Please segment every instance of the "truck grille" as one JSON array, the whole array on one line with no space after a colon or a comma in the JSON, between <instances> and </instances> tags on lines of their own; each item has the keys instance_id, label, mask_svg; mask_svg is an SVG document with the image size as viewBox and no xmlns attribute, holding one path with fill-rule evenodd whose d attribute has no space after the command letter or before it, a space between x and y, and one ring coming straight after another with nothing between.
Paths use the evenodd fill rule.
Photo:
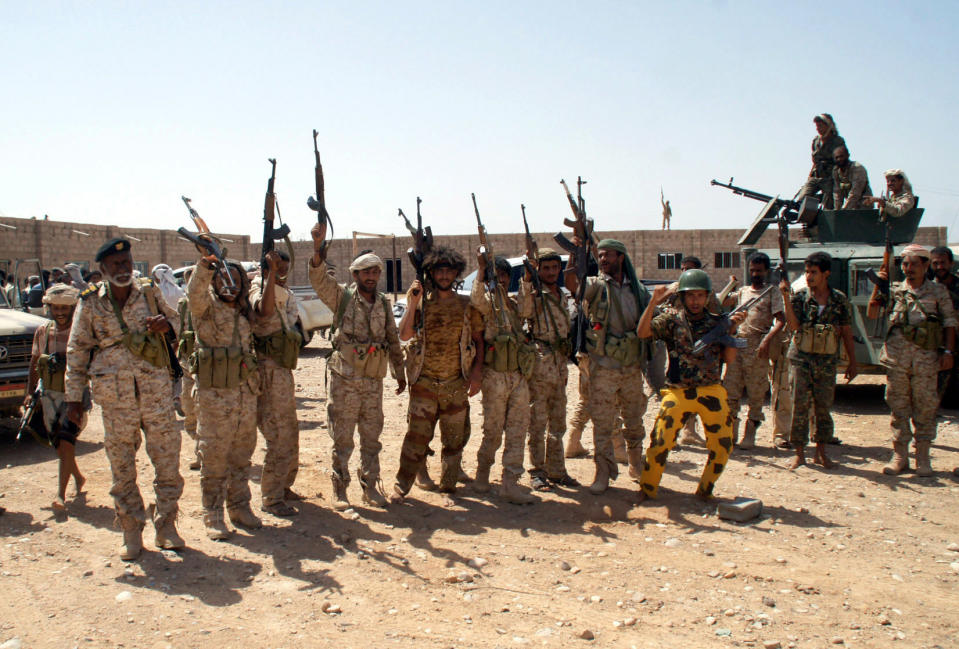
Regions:
<instances>
[{"instance_id":1,"label":"truck grille","mask_svg":"<svg viewBox=\"0 0 959 649\"><path fill-rule=\"evenodd\" d=\"M6 350L6 354L0 349L0 368L4 369L14 367L28 366L30 361L32 346L33 334L22 334L0 338L0 347Z\"/></svg>"}]
</instances>

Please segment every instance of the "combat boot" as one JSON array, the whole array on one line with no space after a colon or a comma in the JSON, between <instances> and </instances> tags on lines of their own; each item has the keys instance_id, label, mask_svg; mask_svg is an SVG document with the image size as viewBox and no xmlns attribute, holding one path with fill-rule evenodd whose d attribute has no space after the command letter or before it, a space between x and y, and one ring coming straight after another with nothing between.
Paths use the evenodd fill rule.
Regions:
<instances>
[{"instance_id":1,"label":"combat boot","mask_svg":"<svg viewBox=\"0 0 959 649\"><path fill-rule=\"evenodd\" d=\"M225 540L231 536L231 531L227 526L224 519L224 514L222 506L215 509L208 509L204 511L203 520L208 538L212 540Z\"/></svg>"},{"instance_id":2,"label":"combat boot","mask_svg":"<svg viewBox=\"0 0 959 649\"><path fill-rule=\"evenodd\" d=\"M748 418L745 424L742 440L738 443L738 448L746 450L753 449L755 448L756 431L761 422Z\"/></svg>"},{"instance_id":3,"label":"combat boot","mask_svg":"<svg viewBox=\"0 0 959 649\"><path fill-rule=\"evenodd\" d=\"M375 480L364 480L361 476L362 496L363 502L373 507L386 508L388 504L386 497L382 494L377 485Z\"/></svg>"},{"instance_id":4,"label":"combat boot","mask_svg":"<svg viewBox=\"0 0 959 649\"><path fill-rule=\"evenodd\" d=\"M333 506L336 511L344 511L350 508L350 504L347 495L347 483L341 479L334 473L331 476L333 491Z\"/></svg>"},{"instance_id":5,"label":"combat boot","mask_svg":"<svg viewBox=\"0 0 959 649\"><path fill-rule=\"evenodd\" d=\"M931 465L930 453L931 441L927 440L915 441L916 467L916 475L920 477L930 477L935 475Z\"/></svg>"},{"instance_id":6,"label":"combat boot","mask_svg":"<svg viewBox=\"0 0 959 649\"><path fill-rule=\"evenodd\" d=\"M636 447L628 449L629 471L628 470L629 475L634 481L639 482L642 472L644 464L644 455L642 446L636 446Z\"/></svg>"},{"instance_id":7,"label":"combat boot","mask_svg":"<svg viewBox=\"0 0 959 649\"><path fill-rule=\"evenodd\" d=\"M679 444L686 446L690 445L705 446L705 439L698 434L696 427L696 420L694 416L682 427L680 435ZM734 423L738 421L735 419Z\"/></svg>"},{"instance_id":8,"label":"combat boot","mask_svg":"<svg viewBox=\"0 0 959 649\"><path fill-rule=\"evenodd\" d=\"M253 513L249 503L240 506L228 508L229 520L236 526L242 527L248 529L258 529L262 527L262 520Z\"/></svg>"},{"instance_id":9,"label":"combat boot","mask_svg":"<svg viewBox=\"0 0 959 649\"><path fill-rule=\"evenodd\" d=\"M883 474L888 475L898 475L909 469L908 452L908 447L906 443L898 442L893 442L893 449L894 453L891 460L882 470Z\"/></svg>"},{"instance_id":10,"label":"combat boot","mask_svg":"<svg viewBox=\"0 0 959 649\"><path fill-rule=\"evenodd\" d=\"M490 465L479 464L477 468L476 476L472 485L473 490L479 493L488 493L491 488L489 480L490 470Z\"/></svg>"},{"instance_id":11,"label":"combat boot","mask_svg":"<svg viewBox=\"0 0 959 649\"><path fill-rule=\"evenodd\" d=\"M610 476L609 473L609 468L605 461L601 460L596 463L596 470L594 480L589 487L589 491L595 495L601 495L608 489Z\"/></svg>"},{"instance_id":12,"label":"combat boot","mask_svg":"<svg viewBox=\"0 0 959 649\"><path fill-rule=\"evenodd\" d=\"M157 548L169 550L179 550L185 548L185 542L178 532L175 526L175 521L177 510L162 515L157 513L155 505L150 505L149 514L154 523L155 531L155 544Z\"/></svg>"},{"instance_id":13,"label":"combat boot","mask_svg":"<svg viewBox=\"0 0 959 649\"><path fill-rule=\"evenodd\" d=\"M500 491L500 496L503 500L512 504L523 505L532 504L539 500L521 488L518 484L515 478L506 478L504 477L501 484Z\"/></svg>"},{"instance_id":14,"label":"combat boot","mask_svg":"<svg viewBox=\"0 0 959 649\"><path fill-rule=\"evenodd\" d=\"M123 517L121 520L121 526L123 530L123 542L120 548L120 558L125 561L134 561L141 553L143 548L142 535L143 523L131 517Z\"/></svg>"}]
</instances>

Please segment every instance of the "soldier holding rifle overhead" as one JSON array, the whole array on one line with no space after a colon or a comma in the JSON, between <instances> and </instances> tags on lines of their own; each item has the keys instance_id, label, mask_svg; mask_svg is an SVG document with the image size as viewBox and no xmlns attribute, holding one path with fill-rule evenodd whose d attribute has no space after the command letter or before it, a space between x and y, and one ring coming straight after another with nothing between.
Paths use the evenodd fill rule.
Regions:
<instances>
[{"instance_id":1,"label":"soldier holding rifle overhead","mask_svg":"<svg viewBox=\"0 0 959 649\"><path fill-rule=\"evenodd\" d=\"M378 256L372 253L362 254L350 263L353 283L348 286L339 285L327 271L325 246L327 221L321 219L311 230L314 252L309 265L310 281L317 295L335 314L330 336L334 350L328 365L331 372L328 407L328 430L333 440L332 459L332 478L335 510L342 511L349 508L347 486L350 481L349 462L354 446L353 438L354 430L359 430L361 463L358 475L363 491L363 501L369 505L385 508L387 501L379 487L380 475L379 454L382 446L379 440L383 426L383 380L389 367L397 383L396 394L400 394L407 388L402 352L392 311L385 295L376 290L384 264Z\"/></svg>"}]
</instances>

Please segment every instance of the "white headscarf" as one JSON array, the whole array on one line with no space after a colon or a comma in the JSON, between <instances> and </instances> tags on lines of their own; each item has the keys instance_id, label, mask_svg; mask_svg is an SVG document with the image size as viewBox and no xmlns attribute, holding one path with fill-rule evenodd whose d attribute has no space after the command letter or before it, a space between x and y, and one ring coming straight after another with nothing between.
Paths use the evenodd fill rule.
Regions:
<instances>
[{"instance_id":1,"label":"white headscarf","mask_svg":"<svg viewBox=\"0 0 959 649\"><path fill-rule=\"evenodd\" d=\"M152 270L152 276L154 281L159 288L165 300L171 308L176 309L180 298L184 297L185 293L182 288L177 285L171 268L165 264L158 264Z\"/></svg>"},{"instance_id":2,"label":"white headscarf","mask_svg":"<svg viewBox=\"0 0 959 649\"><path fill-rule=\"evenodd\" d=\"M901 177L903 180L903 192L911 194L913 193L913 189L911 184L908 178L904 172L900 169L889 169L884 173L884 177L897 176Z\"/></svg>"}]
</instances>

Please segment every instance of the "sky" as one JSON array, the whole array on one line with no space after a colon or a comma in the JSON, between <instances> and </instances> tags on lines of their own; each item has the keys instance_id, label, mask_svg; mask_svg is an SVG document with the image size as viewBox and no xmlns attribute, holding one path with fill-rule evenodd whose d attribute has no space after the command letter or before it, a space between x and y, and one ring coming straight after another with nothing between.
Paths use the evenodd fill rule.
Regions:
<instances>
[{"instance_id":1,"label":"sky","mask_svg":"<svg viewBox=\"0 0 959 649\"><path fill-rule=\"evenodd\" d=\"M277 159L276 190L281 212L296 238L306 238L316 215L305 204L313 189L312 129L318 129L328 204L337 239L356 231L404 234L397 208L412 216L419 195L425 220L438 235L475 232L470 192L474 192L489 232L519 232L521 202L534 231L556 231L570 212L558 180L583 178L588 211L599 231L660 228L660 187L672 204L674 229L746 228L763 206L708 184L714 178L790 198L806 178L815 114L831 112L855 159L866 165L874 192L880 192L885 168L905 169L926 211L922 224L947 226L954 241L959 220L959 132L953 119L959 102L959 2L571 2L567 1L401 2L58 2L1 0L0 215L135 227L192 227L180 195L187 195L213 230L261 238L264 194L272 157Z\"/></svg>"}]
</instances>

